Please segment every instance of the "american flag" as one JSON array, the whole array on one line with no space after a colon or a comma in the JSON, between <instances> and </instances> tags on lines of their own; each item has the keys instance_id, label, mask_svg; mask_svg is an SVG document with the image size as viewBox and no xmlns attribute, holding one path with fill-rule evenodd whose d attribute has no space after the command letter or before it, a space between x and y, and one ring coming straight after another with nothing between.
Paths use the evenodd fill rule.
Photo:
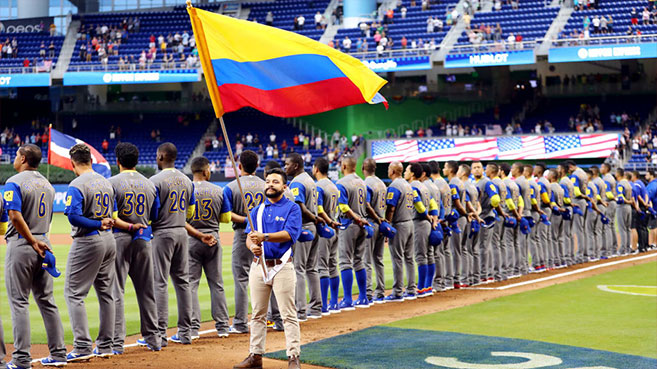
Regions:
<instances>
[{"instance_id":1,"label":"american flag","mask_svg":"<svg viewBox=\"0 0 657 369\"><path fill-rule=\"evenodd\" d=\"M498 159L503 160L534 159L538 159L545 156L544 136L509 136L507 137L497 137L497 145L499 149Z\"/></svg>"},{"instance_id":2,"label":"american flag","mask_svg":"<svg viewBox=\"0 0 657 369\"><path fill-rule=\"evenodd\" d=\"M439 161L492 160L554 159L571 158L597 158L608 157L619 141L619 133L605 133L603 134L579 134L544 136L473 137L422 139L384 140L371 142L371 151L373 159L382 163L395 161L410 162L435 160Z\"/></svg>"}]
</instances>

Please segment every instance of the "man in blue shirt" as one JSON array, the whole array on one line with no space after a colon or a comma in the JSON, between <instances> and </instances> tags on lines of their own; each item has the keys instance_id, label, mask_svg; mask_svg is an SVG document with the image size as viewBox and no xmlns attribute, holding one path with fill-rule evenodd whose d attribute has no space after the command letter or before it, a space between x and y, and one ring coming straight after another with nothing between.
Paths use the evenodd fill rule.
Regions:
<instances>
[{"instance_id":1,"label":"man in blue shirt","mask_svg":"<svg viewBox=\"0 0 657 369\"><path fill-rule=\"evenodd\" d=\"M648 199L651 204L652 211L657 211L657 176L654 170L649 170L646 175L646 178L649 182L646 188L647 192ZM657 217L651 216L648 222L649 236L649 244L651 248L654 248L657 243Z\"/></svg>"},{"instance_id":2,"label":"man in blue shirt","mask_svg":"<svg viewBox=\"0 0 657 369\"><path fill-rule=\"evenodd\" d=\"M636 202L638 203L640 211L636 211L633 217L633 224L638 236L638 251L642 252L646 250L648 246L648 232L647 225L649 214L647 211L649 206L647 195L646 187L642 180L641 180L637 171L633 171L631 180L632 186L632 192Z\"/></svg>"},{"instance_id":3,"label":"man in blue shirt","mask_svg":"<svg viewBox=\"0 0 657 369\"><path fill-rule=\"evenodd\" d=\"M293 254L292 246L298 238L302 230L301 211L299 207L284 196L287 180L286 172L276 167L267 173L265 193L266 199L264 203L252 209L250 214L255 230L249 224L244 232L248 234L247 246L255 256L249 272L249 280L252 308L252 318L250 336L250 354L244 361L234 366L235 369L262 368L262 356L265 352L266 318L271 292L275 294L279 309L283 319L287 353L289 360L289 368L300 368L299 356L300 350L300 332L295 303L296 276L292 260ZM262 256L268 273L266 277L259 260Z\"/></svg>"}]
</instances>

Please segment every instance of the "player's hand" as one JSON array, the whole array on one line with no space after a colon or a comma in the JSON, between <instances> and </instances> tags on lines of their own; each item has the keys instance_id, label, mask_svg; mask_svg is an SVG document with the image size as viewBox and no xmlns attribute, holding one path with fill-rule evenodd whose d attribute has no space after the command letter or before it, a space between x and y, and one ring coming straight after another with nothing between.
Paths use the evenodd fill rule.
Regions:
<instances>
[{"instance_id":1,"label":"player's hand","mask_svg":"<svg viewBox=\"0 0 657 369\"><path fill-rule=\"evenodd\" d=\"M377 224L380 225L383 221L383 219L379 217L377 217L374 219Z\"/></svg>"},{"instance_id":2,"label":"player's hand","mask_svg":"<svg viewBox=\"0 0 657 369\"><path fill-rule=\"evenodd\" d=\"M260 257L262 254L262 246L254 244L250 247L251 252L255 255L253 256Z\"/></svg>"},{"instance_id":3,"label":"player's hand","mask_svg":"<svg viewBox=\"0 0 657 369\"><path fill-rule=\"evenodd\" d=\"M332 228L336 229L342 224L336 221L333 221L330 225Z\"/></svg>"},{"instance_id":4,"label":"player's hand","mask_svg":"<svg viewBox=\"0 0 657 369\"><path fill-rule=\"evenodd\" d=\"M101 221L101 225L100 229L104 231L112 228L114 224L114 220L110 218L103 218Z\"/></svg>"},{"instance_id":5,"label":"player's hand","mask_svg":"<svg viewBox=\"0 0 657 369\"><path fill-rule=\"evenodd\" d=\"M217 239L211 234L202 234L200 240L206 245L211 247L216 245L217 243Z\"/></svg>"},{"instance_id":6,"label":"player's hand","mask_svg":"<svg viewBox=\"0 0 657 369\"><path fill-rule=\"evenodd\" d=\"M608 202L602 201L601 204L605 207L607 207L608 206Z\"/></svg>"},{"instance_id":7,"label":"player's hand","mask_svg":"<svg viewBox=\"0 0 657 369\"><path fill-rule=\"evenodd\" d=\"M256 231L251 231L253 232L249 233L249 237L252 243L256 245L261 245L264 240L265 237L263 233Z\"/></svg>"},{"instance_id":8,"label":"player's hand","mask_svg":"<svg viewBox=\"0 0 657 369\"><path fill-rule=\"evenodd\" d=\"M315 225L320 226L318 225L322 224L326 222L321 218L319 217L315 217Z\"/></svg>"},{"instance_id":9,"label":"player's hand","mask_svg":"<svg viewBox=\"0 0 657 369\"><path fill-rule=\"evenodd\" d=\"M363 218L358 217L360 218L355 219L355 222L361 227L363 227L369 223Z\"/></svg>"},{"instance_id":10,"label":"player's hand","mask_svg":"<svg viewBox=\"0 0 657 369\"><path fill-rule=\"evenodd\" d=\"M147 228L147 226L141 223L134 223L136 224L132 224L132 230L134 231L138 231L139 229L143 229Z\"/></svg>"},{"instance_id":11,"label":"player's hand","mask_svg":"<svg viewBox=\"0 0 657 369\"><path fill-rule=\"evenodd\" d=\"M37 240L36 242L31 245L33 248L42 258L45 257L45 251L51 251L52 253L52 250L48 244L42 241Z\"/></svg>"}]
</instances>

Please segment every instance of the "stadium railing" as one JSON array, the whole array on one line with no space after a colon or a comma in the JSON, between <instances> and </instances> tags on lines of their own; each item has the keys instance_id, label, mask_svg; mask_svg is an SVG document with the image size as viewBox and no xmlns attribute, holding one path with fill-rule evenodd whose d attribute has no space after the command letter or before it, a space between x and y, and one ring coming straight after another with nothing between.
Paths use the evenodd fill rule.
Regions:
<instances>
[{"instance_id":1,"label":"stadium railing","mask_svg":"<svg viewBox=\"0 0 657 369\"><path fill-rule=\"evenodd\" d=\"M45 64L35 66L25 67L20 66L10 67L4 67L0 68L0 74L17 74L40 73L49 73L55 67L54 63L49 65Z\"/></svg>"},{"instance_id":2,"label":"stadium railing","mask_svg":"<svg viewBox=\"0 0 657 369\"><path fill-rule=\"evenodd\" d=\"M657 42L657 34L647 34L645 35L631 35L619 36L589 37L588 39L582 38L569 38L555 39L551 41L551 47L557 48L562 47L600 45L607 45L629 43Z\"/></svg>"},{"instance_id":3,"label":"stadium railing","mask_svg":"<svg viewBox=\"0 0 657 369\"><path fill-rule=\"evenodd\" d=\"M437 44L433 50L431 47L417 48L411 49L409 48L405 49L401 49L385 50L380 53L375 50L369 50L365 52L350 52L349 55L361 60L371 60L385 58L413 57L430 56L435 51L439 49Z\"/></svg>"},{"instance_id":4,"label":"stadium railing","mask_svg":"<svg viewBox=\"0 0 657 369\"><path fill-rule=\"evenodd\" d=\"M177 60L177 61L166 63L159 62L147 63L142 66L137 62L135 63L128 62L122 66L116 63L103 65L101 64L77 65L70 65L67 72L80 72L85 71L98 72L106 72L110 71L115 72L137 72L160 71L174 71L177 73L185 72L192 73L198 72L201 66L199 62L190 67L186 61Z\"/></svg>"},{"instance_id":5,"label":"stadium railing","mask_svg":"<svg viewBox=\"0 0 657 369\"><path fill-rule=\"evenodd\" d=\"M449 48L449 54L462 54L486 52L498 52L511 51L530 50L534 49L542 43L543 39L535 39L535 40L516 42L512 44L507 42L486 42L478 44L455 45Z\"/></svg>"}]
</instances>

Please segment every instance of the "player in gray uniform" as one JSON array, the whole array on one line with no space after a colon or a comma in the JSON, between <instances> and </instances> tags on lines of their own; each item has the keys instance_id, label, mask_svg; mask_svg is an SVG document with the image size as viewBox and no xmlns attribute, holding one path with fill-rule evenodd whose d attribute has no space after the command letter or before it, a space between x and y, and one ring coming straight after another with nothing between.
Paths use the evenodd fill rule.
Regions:
<instances>
[{"instance_id":1,"label":"player in gray uniform","mask_svg":"<svg viewBox=\"0 0 657 369\"><path fill-rule=\"evenodd\" d=\"M160 145L157 150L156 159L160 172L150 178L156 187L161 203L157 220L152 222L153 236L152 245L153 249L155 294L158 312L158 327L163 346L167 345L166 331L168 324L168 280L170 275L175 289L178 309L177 333L170 338L173 343L191 344L191 325L192 313L191 290L189 279L189 258L188 241L186 229L186 220L193 216L195 209L194 187L191 180L174 166L177 155L177 149L173 144L168 142ZM217 240L211 235L207 235L204 242L211 243Z\"/></svg>"},{"instance_id":2,"label":"player in gray uniform","mask_svg":"<svg viewBox=\"0 0 657 369\"><path fill-rule=\"evenodd\" d=\"M466 285L475 285L480 283L479 278L475 278L475 274L480 274L480 251L475 247L479 242L479 230L474 233L471 222L477 222L481 224L482 220L479 216L481 209L478 191L475 185L469 179L471 172L469 165L461 164L457 173L457 177L461 180L464 186L466 194L466 209L471 215L468 223L466 223L461 239L461 248L463 251L463 277ZM476 268L475 263L478 265Z\"/></svg>"},{"instance_id":3,"label":"player in gray uniform","mask_svg":"<svg viewBox=\"0 0 657 369\"><path fill-rule=\"evenodd\" d=\"M428 270L428 256L429 238L432 228L436 226L437 222L436 218L438 214L438 210L437 205L428 188L420 180L423 175L423 169L421 163L412 163L406 167L404 175L406 181L409 182L414 193L418 195L425 210L423 213L415 212L413 220L415 259L418 271L417 297L427 297L425 288L426 278Z\"/></svg>"},{"instance_id":4,"label":"player in gray uniform","mask_svg":"<svg viewBox=\"0 0 657 369\"><path fill-rule=\"evenodd\" d=\"M465 187L463 183L458 177L458 163L454 161L448 161L443 168L443 175L448 179L452 198L452 212L456 211L456 215L457 219L454 225L460 229L462 233L452 232L448 247L451 251L453 256L453 265L454 267L452 279L454 288L468 287L464 280L468 277L463 274L464 270L463 264L464 260L464 252L462 242L463 232L469 220L468 214L464 206L467 201Z\"/></svg>"},{"instance_id":5,"label":"player in gray uniform","mask_svg":"<svg viewBox=\"0 0 657 369\"><path fill-rule=\"evenodd\" d=\"M317 214L317 194L316 185L313 179L304 169L304 159L297 153L291 153L286 160L285 170L288 177L293 178L289 186L296 202L299 206L302 214L302 229L310 231L314 236L314 240L303 242L297 241L294 247L294 263L296 275L296 305L299 321L303 322L309 318L318 319L322 317L322 307L320 283L317 267L319 237L317 233L316 225L324 222ZM306 281L308 286L310 300L307 305L306 292Z\"/></svg>"},{"instance_id":6,"label":"player in gray uniform","mask_svg":"<svg viewBox=\"0 0 657 369\"><path fill-rule=\"evenodd\" d=\"M222 276L222 246L218 244L214 246L209 246L191 235L189 239L189 276L193 310L192 314L191 333L192 337L198 336L201 322L201 314L198 296L198 289L202 273L204 273L210 290L210 298L211 314L215 324L215 328L219 337L228 337L229 331L229 317ZM200 232L210 234L219 240L219 224L230 222L230 212L228 202L221 187L208 182L211 176L210 166L207 158L201 156L192 159L191 166L194 184L194 196L196 201L194 214L189 224Z\"/></svg>"},{"instance_id":7,"label":"player in gray uniform","mask_svg":"<svg viewBox=\"0 0 657 369\"><path fill-rule=\"evenodd\" d=\"M385 237L380 231L378 227L374 227L374 236L369 240L369 246L365 252L365 264L367 272L367 298L375 303L384 303L385 293L385 282L383 257ZM387 189L385 184L382 180L375 176L376 163L373 159L369 158L363 162L362 168L369 197L369 204L375 213L377 217L368 216L367 220L372 224L381 223L381 219L385 218L386 202L386 193ZM373 272L373 267L376 274L376 289L373 289L373 284L372 280Z\"/></svg>"},{"instance_id":8,"label":"player in gray uniform","mask_svg":"<svg viewBox=\"0 0 657 369\"><path fill-rule=\"evenodd\" d=\"M116 257L115 261L116 281L114 285L115 313L115 321L113 341L113 350L115 354L123 353L126 332L124 306L125 283L129 274L135 289L140 315L140 328L144 343L152 350L158 351L161 347L161 340L158 334L157 321L157 308L154 292L154 282L150 222L158 216L160 202L154 184L135 170L139 157L138 147L129 143L120 143L114 148L120 173L108 179L113 187L118 216L114 228L114 236L116 244Z\"/></svg>"},{"instance_id":9,"label":"player in gray uniform","mask_svg":"<svg viewBox=\"0 0 657 369\"><path fill-rule=\"evenodd\" d=\"M449 236L444 234L443 244L435 249L435 265L436 273L435 273L433 289L436 291L444 291L448 289L453 289L453 267L452 254L449 248ZM435 161L429 162L431 170L431 179L440 191L444 215L445 217L452 212L452 199L451 190L448 183L440 175L440 169L439 164Z\"/></svg>"},{"instance_id":10,"label":"player in gray uniform","mask_svg":"<svg viewBox=\"0 0 657 369\"><path fill-rule=\"evenodd\" d=\"M602 211L601 215L606 215L608 210L607 209L609 205L606 199L605 191L608 189L604 181L600 176L600 172L598 166L592 166L590 169L590 181L594 183L598 195L597 202L603 206L600 210ZM606 243L607 236L604 231L605 226L599 216L595 231L597 235L597 242L593 244L593 257L596 261L600 259ZM613 223L613 217L609 219L609 223Z\"/></svg>"},{"instance_id":11,"label":"player in gray uniform","mask_svg":"<svg viewBox=\"0 0 657 369\"><path fill-rule=\"evenodd\" d=\"M438 214L435 218L434 228L443 226L439 223L444 217L444 208L442 204L442 193L438 187L430 177L432 171L430 163L422 163L423 173L421 180L424 185L428 188L435 202L438 209ZM433 295L433 289L436 272L436 263L438 250L441 249L442 245L438 245L434 246L428 243L427 250L427 275L425 285L425 295ZM446 192L449 196L449 191Z\"/></svg>"},{"instance_id":12,"label":"player in gray uniform","mask_svg":"<svg viewBox=\"0 0 657 369\"><path fill-rule=\"evenodd\" d=\"M630 176L630 173L626 173L622 168L616 168L617 192L617 212L616 214L618 227L618 231L620 234L620 243L618 251L618 255L625 255L631 252L631 229L630 229L632 213L632 207L637 208L638 207L632 195L632 186L629 180Z\"/></svg>"},{"instance_id":13,"label":"player in gray uniform","mask_svg":"<svg viewBox=\"0 0 657 369\"><path fill-rule=\"evenodd\" d=\"M587 240L588 236L585 231L585 222L586 212L590 198L586 195L588 184L587 174L572 161L568 159L565 164L574 187L574 194L570 194L574 205L577 205L584 215L585 216L574 216L573 221L573 232L577 239L577 249L575 261L577 263L581 263L588 260L584 260L585 251L589 241Z\"/></svg>"},{"instance_id":14,"label":"player in gray uniform","mask_svg":"<svg viewBox=\"0 0 657 369\"><path fill-rule=\"evenodd\" d=\"M320 237L318 241L318 252L319 254L317 267L320 279L320 285L322 300L322 314L331 313L339 313L338 298L340 282L337 259L338 247L338 238L337 233L331 238ZM313 176L317 179L316 186L318 194L318 212L321 217L323 213L327 222L336 228L340 224L334 221L337 215L339 192L336 186L328 177L329 161L324 158L319 158L315 160L313 167ZM328 299L329 288L330 290L330 302Z\"/></svg>"},{"instance_id":15,"label":"player in gray uniform","mask_svg":"<svg viewBox=\"0 0 657 369\"><path fill-rule=\"evenodd\" d=\"M86 360L95 355L105 357L112 355L115 314L115 306L112 289L115 282L115 268L116 242L110 230L114 224L114 191L110 182L92 169L92 159L89 147L81 143L73 146L69 152L74 172L78 177L70 183L67 191L65 212L71 224L73 240L67 262L64 296L66 300L74 338L73 349L67 356L67 361L75 361ZM92 353L92 341L90 336L84 300L93 284L100 306L98 335L95 348Z\"/></svg>"},{"instance_id":16,"label":"player in gray uniform","mask_svg":"<svg viewBox=\"0 0 657 369\"><path fill-rule=\"evenodd\" d=\"M563 219L564 233L564 245L563 254L561 255L562 261L566 266L571 266L574 262L574 250L573 223L573 217L578 216L574 214L574 204L573 200L574 192L574 186L567 173L568 168L564 163L557 165L557 171L560 178L559 183L564 190L564 204L571 215L571 220Z\"/></svg>"},{"instance_id":17,"label":"player in gray uniform","mask_svg":"<svg viewBox=\"0 0 657 369\"><path fill-rule=\"evenodd\" d=\"M364 227L368 224L366 220L367 212L367 189L364 181L355 174L356 166L356 159L352 157L343 157L341 167L344 177L339 180L336 185L340 193L338 200L338 205L343 220L342 224L350 223L338 232L339 265L343 288L343 299L339 304L340 309L351 310L355 307L366 308L370 306L367 296L367 274L363 260L367 243L367 233ZM354 303L352 296L353 277L355 273L359 293L358 298Z\"/></svg>"},{"instance_id":18,"label":"player in gray uniform","mask_svg":"<svg viewBox=\"0 0 657 369\"><path fill-rule=\"evenodd\" d=\"M53 278L41 267L46 251L52 250L46 234L49 230L52 216L55 191L52 185L37 171L42 155L40 148L31 144L26 144L18 148L14 162L14 168L18 173L7 180L4 187L4 201L0 201L0 233L5 235L7 243L7 254L5 262L5 275L8 299L11 310L14 341L14 351L8 367L31 368L30 338L29 297L31 292L43 318L46 331L50 356L40 361L44 365L67 365L63 326L53 294ZM3 368L6 354L0 323L0 359ZM7 213L11 221L7 230Z\"/></svg>"},{"instance_id":19,"label":"player in gray uniform","mask_svg":"<svg viewBox=\"0 0 657 369\"><path fill-rule=\"evenodd\" d=\"M505 212L502 214L498 214L499 220L495 225L493 229L492 254L492 261L495 281L499 281L506 280L509 276L507 273L509 266L507 263L507 254L509 251L506 246L506 240L504 239L506 227L504 225L504 221L507 216L507 212L514 212L514 216L517 211L511 210L516 208L504 182L499 176L500 172L499 166L493 162L486 165L486 174L491 180L496 187L499 193L501 201L501 209Z\"/></svg>"},{"instance_id":20,"label":"player in gray uniform","mask_svg":"<svg viewBox=\"0 0 657 369\"><path fill-rule=\"evenodd\" d=\"M549 170L547 176L551 193L551 213L550 220L551 224L549 228L551 233L547 243L545 258L545 266L548 268L560 267L563 263L564 245L564 226L565 220L562 215L565 211L565 191L558 182L559 176L557 170Z\"/></svg>"},{"instance_id":21,"label":"player in gray uniform","mask_svg":"<svg viewBox=\"0 0 657 369\"><path fill-rule=\"evenodd\" d=\"M231 266L234 282L235 313L232 324L229 328L229 332L237 334L248 333L248 311L249 307L248 286L249 272L254 256L246 245L247 235L243 232L247 224L247 212L260 205L264 200L265 181L255 175L258 165L258 157L256 153L250 150L244 150L239 157L240 182L245 193L247 204L245 205L236 180L231 181L224 188L224 192L231 215L232 227L234 231L232 250Z\"/></svg>"},{"instance_id":22,"label":"player in gray uniform","mask_svg":"<svg viewBox=\"0 0 657 369\"><path fill-rule=\"evenodd\" d=\"M617 201L617 185L616 180L612 174L610 165L606 163L603 163L600 168L600 172L605 186L605 198L608 204L605 213L610 222L602 227L605 235L605 243L602 249L602 258L608 258L617 253L618 247L618 240L614 226L616 217Z\"/></svg>"},{"instance_id":23,"label":"player in gray uniform","mask_svg":"<svg viewBox=\"0 0 657 369\"><path fill-rule=\"evenodd\" d=\"M519 199L522 199L523 207L522 206L521 216L526 219L532 218L531 207L531 194L532 188L527 178L523 175L524 167L522 163L516 162L511 166L511 174L515 179L515 183L518 187L519 191ZM515 270L514 274L524 275L528 273L528 254L530 246L529 245L531 234L524 234L521 232L517 232L517 244L515 253L517 271ZM532 257L534 258L536 254L534 250L535 244L532 247Z\"/></svg>"},{"instance_id":24,"label":"player in gray uniform","mask_svg":"<svg viewBox=\"0 0 657 369\"><path fill-rule=\"evenodd\" d=\"M524 200L521 195L519 186L509 177L511 166L507 163L500 163L500 176L504 182L508 194L512 201L512 205L507 204L510 210L514 212L518 225L515 227L507 227L505 230L504 240L507 251L506 255L508 268L506 272L512 277L516 277L520 275L523 261L521 257L519 238L519 224L522 217L524 206ZM528 260L524 260L525 265ZM515 207L515 211L511 208Z\"/></svg>"},{"instance_id":25,"label":"player in gray uniform","mask_svg":"<svg viewBox=\"0 0 657 369\"><path fill-rule=\"evenodd\" d=\"M481 258L479 265L474 265L474 276L480 283L493 281L493 255L492 242L494 234L494 228L498 223L495 219L495 212L503 218L505 214L501 207L501 198L497 188L494 184L488 177L484 175L484 169L483 164L479 161L472 162L472 173L475 179L475 183L478 193L481 210L479 216L483 221L482 226L479 232L478 245L474 245L479 251ZM498 244L494 247L499 250Z\"/></svg>"},{"instance_id":26,"label":"player in gray uniform","mask_svg":"<svg viewBox=\"0 0 657 369\"><path fill-rule=\"evenodd\" d=\"M552 215L552 187L550 181L545 175L546 165L543 163L537 163L533 168L533 174L537 179L534 186L534 196L540 209L551 223ZM550 226L536 220L537 225L536 230L537 246L535 246L540 259L533 263L535 269L543 269L547 263L548 255L552 254L553 243L552 240L552 232ZM559 217L559 222L562 220ZM527 167L524 169L527 171Z\"/></svg>"}]
</instances>

